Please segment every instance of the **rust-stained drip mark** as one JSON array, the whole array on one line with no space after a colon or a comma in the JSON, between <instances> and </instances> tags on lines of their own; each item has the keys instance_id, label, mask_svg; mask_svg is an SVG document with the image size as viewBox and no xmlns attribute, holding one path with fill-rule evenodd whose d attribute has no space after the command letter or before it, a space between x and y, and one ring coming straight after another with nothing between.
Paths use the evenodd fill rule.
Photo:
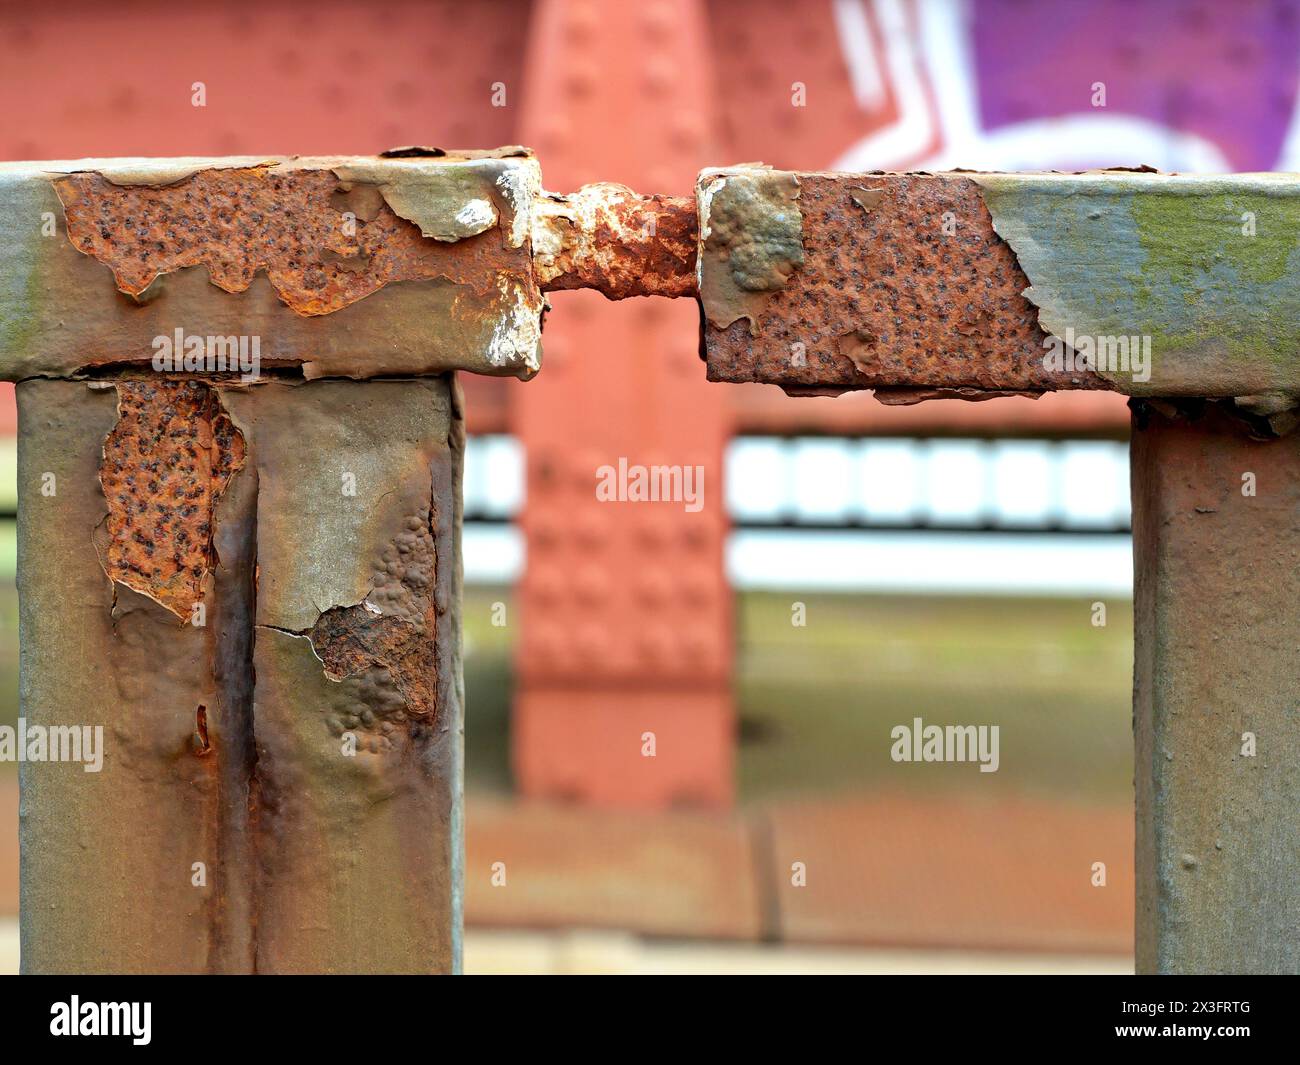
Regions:
<instances>
[{"instance_id":1,"label":"rust-stained drip mark","mask_svg":"<svg viewBox=\"0 0 1300 1065\"><path fill-rule=\"evenodd\" d=\"M243 466L245 447L243 436L222 409L218 391L199 381L182 380L161 382L123 381L116 384L119 419L104 443L99 479L108 505L107 538L103 561L109 578L151 598L185 621L193 620L195 606L203 601L203 582L214 562L213 507L235 472Z\"/></svg>"},{"instance_id":2,"label":"rust-stained drip mark","mask_svg":"<svg viewBox=\"0 0 1300 1065\"><path fill-rule=\"evenodd\" d=\"M594 288L610 299L652 295L682 297L696 294L697 219L694 198L657 195L642 196L619 184L603 183L584 186L570 195L544 197L534 205L533 237L534 267L543 291Z\"/></svg>"},{"instance_id":3,"label":"rust-stained drip mark","mask_svg":"<svg viewBox=\"0 0 1300 1065\"><path fill-rule=\"evenodd\" d=\"M279 296L293 311L305 316L333 313L397 281L439 279L472 286L479 296L496 284L496 274L519 267L502 225L470 238L449 243L423 239L418 227L396 215L373 186L343 182L330 170L296 170L285 172L258 167L202 170L172 186L117 185L95 172L78 172L53 182L64 208L70 240L77 249L111 268L119 290L140 300L160 276L188 267L206 265L213 285L232 293L246 291L258 270L264 270Z\"/></svg>"},{"instance_id":4,"label":"rust-stained drip mark","mask_svg":"<svg viewBox=\"0 0 1300 1065\"><path fill-rule=\"evenodd\" d=\"M197 709L196 716L196 728L194 734L194 753L201 757L208 754L212 749L208 731L206 706L200 704Z\"/></svg>"}]
</instances>

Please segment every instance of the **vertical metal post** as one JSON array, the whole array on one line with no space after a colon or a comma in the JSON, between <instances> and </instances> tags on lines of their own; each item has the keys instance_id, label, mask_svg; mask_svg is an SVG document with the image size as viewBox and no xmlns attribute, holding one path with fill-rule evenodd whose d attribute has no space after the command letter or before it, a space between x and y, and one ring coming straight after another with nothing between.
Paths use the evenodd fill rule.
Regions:
<instances>
[{"instance_id":1,"label":"vertical metal post","mask_svg":"<svg viewBox=\"0 0 1300 1065\"><path fill-rule=\"evenodd\" d=\"M1300 972L1300 662L1300 433L1265 442L1249 439L1241 426L1211 405L1200 418L1175 420L1141 407L1134 418L1132 454L1135 575L1135 702L1137 829L1136 964L1141 973Z\"/></svg>"},{"instance_id":2,"label":"vertical metal post","mask_svg":"<svg viewBox=\"0 0 1300 1065\"><path fill-rule=\"evenodd\" d=\"M462 865L459 496L463 430L452 376L400 381L271 381L249 388L152 376L98 383L35 380L20 383L19 532L23 718L29 730L103 728L100 771L53 760L26 762L22 780L22 962L26 972L446 972L458 969Z\"/></svg>"},{"instance_id":3,"label":"vertical metal post","mask_svg":"<svg viewBox=\"0 0 1300 1065\"><path fill-rule=\"evenodd\" d=\"M533 276L530 223L541 172L524 149L460 153L414 148L366 158L111 161L0 165L0 376L19 382L19 564L22 718L37 747L60 741L77 758L26 758L20 812L23 967L30 972L451 972L459 967L463 863L459 541L463 424L455 370L530 377L538 371L543 295ZM100 763L87 773L80 763L91 736Z\"/></svg>"}]
</instances>

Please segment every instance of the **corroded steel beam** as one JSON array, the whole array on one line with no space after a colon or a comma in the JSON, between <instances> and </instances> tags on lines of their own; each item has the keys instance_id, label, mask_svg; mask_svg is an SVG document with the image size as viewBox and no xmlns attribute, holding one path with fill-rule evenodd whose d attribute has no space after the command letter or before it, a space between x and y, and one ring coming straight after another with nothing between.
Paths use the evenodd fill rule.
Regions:
<instances>
[{"instance_id":1,"label":"corroded steel beam","mask_svg":"<svg viewBox=\"0 0 1300 1065\"><path fill-rule=\"evenodd\" d=\"M1300 742L1295 731L1300 678L1297 650L1300 555L1300 433L1265 442L1249 440L1217 406L1203 403L1160 412L1143 403L1135 412L1132 450L1135 576L1135 694L1137 829L1136 965L1142 973L1300 972L1300 891L1296 883L1300 847Z\"/></svg>"},{"instance_id":2,"label":"corroded steel beam","mask_svg":"<svg viewBox=\"0 0 1300 1065\"><path fill-rule=\"evenodd\" d=\"M157 337L256 337L262 368L290 370L307 378L433 374L455 369L527 378L539 369L543 297L532 273L529 223L541 183L537 163L525 149L510 148L488 153L441 153L413 148L373 158L78 161L69 163L0 164L0 377L15 380L36 376L62 377L150 366Z\"/></svg>"},{"instance_id":3,"label":"corroded steel beam","mask_svg":"<svg viewBox=\"0 0 1300 1065\"><path fill-rule=\"evenodd\" d=\"M566 196L542 192L538 164L526 149L512 147L484 153L402 149L373 158L113 160L0 165L0 378L75 377L142 368L153 358L155 340L180 328L193 337L254 336L262 368L297 372L307 379L327 376L368 377L461 370L527 379L540 368L543 291L593 287L614 300L636 295L693 296L697 234L693 198L639 195L620 185L595 183ZM79 313L64 313L75 297Z\"/></svg>"},{"instance_id":4,"label":"corroded steel beam","mask_svg":"<svg viewBox=\"0 0 1300 1065\"><path fill-rule=\"evenodd\" d=\"M1073 174L799 174L749 167L702 171L697 188L700 221L699 292L705 313L704 342L711 381L763 381L805 394L874 387L885 401L906 402L941 396L1033 395L1056 389L1109 389L1136 396L1190 396L1232 399L1245 414L1289 427L1300 388L1300 271L1289 255L1300 237L1300 183L1283 174L1199 178L1128 172Z\"/></svg>"},{"instance_id":5,"label":"corroded steel beam","mask_svg":"<svg viewBox=\"0 0 1300 1065\"><path fill-rule=\"evenodd\" d=\"M754 166L702 171L694 199L640 195L618 184L589 184L568 195L545 193L538 164L525 148L487 152L404 149L373 158L88 161L0 166L0 377L79 376L141 366L178 322L190 337L256 336L263 366L313 377L468 371L527 378L539 370L545 291L591 287L614 299L637 295L698 296L710 380L772 383L805 395L869 388L887 403L1097 388L1138 396L1193 396L1232 399L1245 415L1288 429L1300 390L1298 275L1288 251L1300 237L1299 185L1279 174L1200 178L1123 171L1076 174L831 174L782 172ZM78 315L61 313L76 292Z\"/></svg>"},{"instance_id":6,"label":"corroded steel beam","mask_svg":"<svg viewBox=\"0 0 1300 1065\"><path fill-rule=\"evenodd\" d=\"M0 166L0 373L19 379L21 495L19 545L23 719L35 730L95 724L107 735L99 774L39 761L23 766L23 965L28 972L450 972L459 967L461 827L459 508L463 424L452 369L528 377L538 369L543 298L532 269L530 219L540 187L536 163L521 149L449 155L414 149L375 159L131 161Z\"/></svg>"},{"instance_id":7,"label":"corroded steel beam","mask_svg":"<svg viewBox=\"0 0 1300 1065\"><path fill-rule=\"evenodd\" d=\"M1298 465L1294 428L1300 387L1297 183L1285 176L797 174L752 167L702 172L694 202L592 184L567 197L543 193L537 163L524 148L462 154L408 148L376 158L131 161L0 165L0 375L20 383L20 565L23 717L34 726L107 725L102 776L30 761L23 774L23 952L28 971L445 971L456 968L460 894L459 487L462 423L452 370L528 378L539 370L546 291L589 287L613 299L649 294L698 298L710 380L772 382L798 394L871 388L888 403L1093 388L1139 397L1134 456L1139 776L1139 964L1155 969L1295 968L1283 939L1298 907L1288 867L1267 857L1293 840L1291 747L1248 772L1224 753L1228 727L1272 736L1292 712ZM645 411L639 400L593 413L586 385L565 399L614 441ZM686 641L720 675L726 610ZM686 568L687 603L723 602L701 567ZM722 518L685 541L711 561L721 554ZM1208 646L1204 633L1222 622L1253 639ZM573 441L547 417L556 457ZM1262 486L1254 496L1231 494L1248 472ZM664 597L652 582L634 593L652 605ZM643 648L652 658L674 639L655 636ZM697 438L720 463L720 439ZM551 493L562 522L573 501Z\"/></svg>"}]
</instances>

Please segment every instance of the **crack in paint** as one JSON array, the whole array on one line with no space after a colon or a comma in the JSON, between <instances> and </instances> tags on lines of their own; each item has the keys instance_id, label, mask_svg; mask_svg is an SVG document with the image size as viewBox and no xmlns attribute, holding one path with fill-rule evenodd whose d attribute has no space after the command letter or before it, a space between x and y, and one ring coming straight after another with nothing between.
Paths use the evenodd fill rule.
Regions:
<instances>
[{"instance_id":1,"label":"crack in paint","mask_svg":"<svg viewBox=\"0 0 1300 1065\"><path fill-rule=\"evenodd\" d=\"M436 586L436 541L432 521L432 505L407 518L404 529L385 548L375 564L372 586L360 603L324 608L311 627L297 630L264 622L256 626L308 641L327 678L335 682L357 680L361 685L356 706L331 725L335 732L352 731L388 732L412 718L431 724L437 710Z\"/></svg>"}]
</instances>

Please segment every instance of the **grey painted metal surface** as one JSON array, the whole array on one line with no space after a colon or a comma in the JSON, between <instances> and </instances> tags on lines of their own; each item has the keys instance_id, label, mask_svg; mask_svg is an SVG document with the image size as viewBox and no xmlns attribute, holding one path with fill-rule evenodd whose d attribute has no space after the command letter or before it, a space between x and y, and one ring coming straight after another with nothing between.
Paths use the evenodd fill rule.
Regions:
<instances>
[{"instance_id":1,"label":"grey painted metal surface","mask_svg":"<svg viewBox=\"0 0 1300 1065\"><path fill-rule=\"evenodd\" d=\"M1300 972L1300 553L1300 434L1269 442L1252 441L1214 409L1194 420L1168 418L1153 412L1136 420L1132 445L1135 573L1135 690L1137 829L1137 967L1142 973Z\"/></svg>"}]
</instances>

